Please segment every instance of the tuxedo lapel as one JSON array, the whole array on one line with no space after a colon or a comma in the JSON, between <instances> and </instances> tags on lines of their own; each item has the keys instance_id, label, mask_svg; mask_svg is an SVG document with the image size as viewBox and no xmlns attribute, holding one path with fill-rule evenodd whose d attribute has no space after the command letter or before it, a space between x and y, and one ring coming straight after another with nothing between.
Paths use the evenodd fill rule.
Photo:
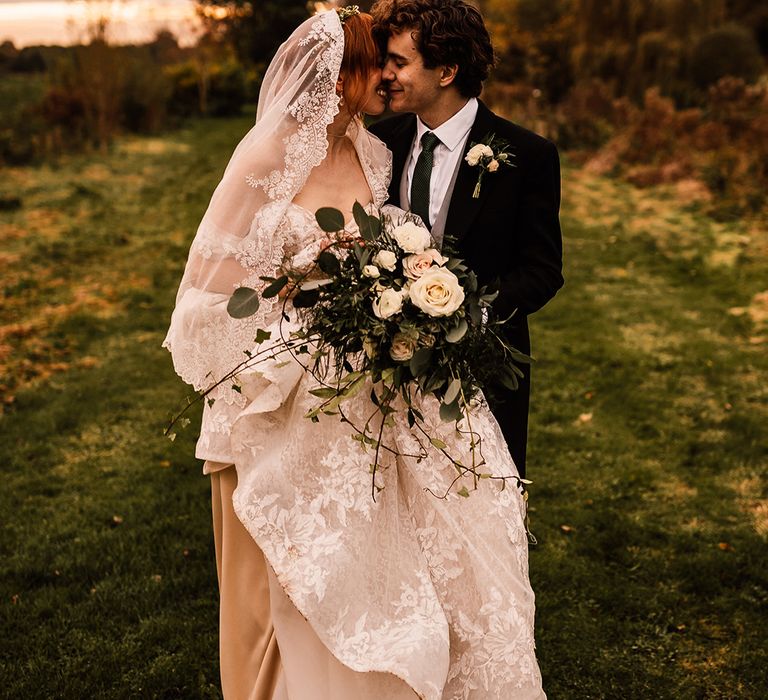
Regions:
<instances>
[{"instance_id":1,"label":"tuxedo lapel","mask_svg":"<svg viewBox=\"0 0 768 700\"><path fill-rule=\"evenodd\" d=\"M404 203L400 202L400 186L403 170L407 163L416 129L416 116L411 114L402 120L402 123L387 144L392 152L393 157L392 170L392 176L389 185L389 202L402 207Z\"/></svg>"},{"instance_id":2,"label":"tuxedo lapel","mask_svg":"<svg viewBox=\"0 0 768 700\"><path fill-rule=\"evenodd\" d=\"M489 189L487 176L484 180L478 199L472 197L480 172L479 166L471 166L464 160L472 142L480 142L493 129L493 114L482 102L478 100L478 112L467 139L452 194L445 227L445 235L457 243L465 237L471 225L481 208Z\"/></svg>"}]
</instances>

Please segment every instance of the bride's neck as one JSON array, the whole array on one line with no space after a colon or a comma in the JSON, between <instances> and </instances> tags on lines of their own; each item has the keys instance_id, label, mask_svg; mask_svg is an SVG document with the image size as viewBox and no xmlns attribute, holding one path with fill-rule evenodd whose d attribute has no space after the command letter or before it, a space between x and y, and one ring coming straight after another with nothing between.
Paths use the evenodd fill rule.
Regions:
<instances>
[{"instance_id":1,"label":"bride's neck","mask_svg":"<svg viewBox=\"0 0 768 700\"><path fill-rule=\"evenodd\" d=\"M343 150L346 146L347 139L346 136L349 125L352 120L352 115L342 109L335 117L327 129L330 152Z\"/></svg>"}]
</instances>

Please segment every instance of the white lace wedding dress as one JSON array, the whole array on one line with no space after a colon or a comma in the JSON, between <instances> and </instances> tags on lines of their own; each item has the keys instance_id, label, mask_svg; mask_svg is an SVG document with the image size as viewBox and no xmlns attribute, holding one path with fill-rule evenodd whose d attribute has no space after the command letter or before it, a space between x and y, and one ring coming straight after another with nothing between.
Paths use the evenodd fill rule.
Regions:
<instances>
[{"instance_id":1,"label":"white lace wedding dress","mask_svg":"<svg viewBox=\"0 0 768 700\"><path fill-rule=\"evenodd\" d=\"M382 452L376 501L371 496L370 454L351 438L350 426L329 415L314 423L304 417L317 400L307 393L314 380L295 362L273 362L241 379L242 394L223 384L214 391L215 404L206 406L201 442L208 459L236 465L238 481L233 507L275 572L271 580L272 614L285 673L275 698L294 700L469 699L506 700L544 698L534 650L534 596L528 580L528 559L523 500L512 483L502 490L494 480L455 484L446 499L436 498L454 481L455 469L437 449L422 461ZM264 300L256 316L234 320L225 311L232 292L242 286L258 288L291 256L296 264L313 260L322 235L311 213L292 203L313 168L327 156L327 128L340 109L335 89L344 51L343 26L333 10L305 20L279 49L264 76L255 124L236 147L193 240L166 341L177 373L197 390L205 390L241 362L259 327L270 327L275 338L281 313L274 300ZM386 200L392 154L354 118L348 130L377 208ZM488 409L479 405L471 414L472 429L481 436L486 471L498 475L517 474L499 428ZM453 456L467 462L468 440L439 418L436 400L427 397L420 405L429 434L444 441ZM400 411L384 434L386 443L399 454L417 453L417 438ZM363 424L374 410L366 390L344 404L351 421ZM471 492L467 498L456 494L463 485Z\"/></svg>"},{"instance_id":2,"label":"white lace wedding dress","mask_svg":"<svg viewBox=\"0 0 768 700\"><path fill-rule=\"evenodd\" d=\"M307 392L317 382L296 363L273 360L241 382L249 404L234 421L230 438L239 480L233 501L236 513L264 553L273 570L273 614L281 652L289 660L291 640L279 637L302 635L302 624L316 636L314 650L323 649L352 672L344 683L355 685L347 696L337 687L334 694L289 692L285 697L406 698L476 698L505 700L544 697L534 650L534 596L528 578L528 549L522 497L512 481L503 490L498 481L481 480L476 491L469 478L457 482L444 500L427 491L442 495L457 476L454 466L435 448L422 460L381 452L377 483L382 489L373 501L370 468L372 454L351 438L351 427L328 415L315 424L304 416L318 400ZM486 471L498 475L517 474L496 420L484 405L471 411L471 428L480 436ZM294 247L286 253L302 258L313 255L322 234L311 213L290 203L276 232ZM445 442L451 454L470 464L469 439L438 417L438 403L431 396L420 402L428 434ZM394 425L385 429L383 441L401 455L418 453L417 435L407 424L404 412L397 412ZM362 425L375 409L365 389L343 406L351 421ZM296 689L332 681L312 679L309 665L295 671L290 663L285 665L290 692L292 671ZM288 306L291 323L283 323L285 333L290 332L296 313ZM468 498L456 494L463 484L471 491ZM277 320L270 329L277 338Z\"/></svg>"}]
</instances>

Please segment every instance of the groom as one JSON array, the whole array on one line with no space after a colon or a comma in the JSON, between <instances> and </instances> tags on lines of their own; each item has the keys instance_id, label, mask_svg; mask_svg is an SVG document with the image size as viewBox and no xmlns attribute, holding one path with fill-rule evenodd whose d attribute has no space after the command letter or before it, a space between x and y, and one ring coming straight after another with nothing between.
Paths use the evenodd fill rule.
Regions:
<instances>
[{"instance_id":1,"label":"groom","mask_svg":"<svg viewBox=\"0 0 768 700\"><path fill-rule=\"evenodd\" d=\"M492 113L478 98L494 58L490 39L480 12L463 0L380 0L373 6L374 29L384 55L383 79L387 85L391 110L401 114L374 124L370 130L384 141L393 154L393 171L388 201L420 214L430 226L434 239L451 238L461 257L478 276L480 284L497 283L500 292L492 307L499 319L514 315L504 326L504 335L513 346L527 354L530 350L527 316L544 306L562 285L562 244L559 220L560 184L559 161L556 147L545 139ZM521 476L525 475L525 466L530 379L529 367L523 366L525 374L517 391L499 388L497 400L491 405ZM484 174L478 199L472 196L481 170L464 160L472 142L481 142L491 136L507 142L514 167L503 167Z\"/></svg>"}]
</instances>

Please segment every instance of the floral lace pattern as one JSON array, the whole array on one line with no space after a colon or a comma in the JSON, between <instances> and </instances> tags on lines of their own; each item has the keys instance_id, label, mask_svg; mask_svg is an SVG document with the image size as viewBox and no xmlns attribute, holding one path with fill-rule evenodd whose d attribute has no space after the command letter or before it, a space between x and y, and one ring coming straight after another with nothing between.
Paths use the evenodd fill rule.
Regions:
<instances>
[{"instance_id":1,"label":"floral lace pattern","mask_svg":"<svg viewBox=\"0 0 768 700\"><path fill-rule=\"evenodd\" d=\"M315 70L317 75L310 89L301 93L292 103L286 106L286 112L295 118L299 128L284 139L285 151L284 168L273 170L261 179L249 174L246 178L247 183L254 188L262 187L271 200L286 200L299 190L309 172L323 160L327 151L327 128L339 111L338 97L327 85L334 84L339 73L344 51L343 30L335 12L326 12L318 15L309 32L299 43L302 47L316 42Z\"/></svg>"},{"instance_id":2,"label":"floral lace pattern","mask_svg":"<svg viewBox=\"0 0 768 700\"><path fill-rule=\"evenodd\" d=\"M295 368L275 365L264 370L271 379L260 388L266 394L270 383L281 382L279 407L269 411L243 410L232 427L231 441L239 479L233 502L237 514L266 555L287 595L333 654L354 671L384 671L405 680L421 699L544 698L534 647L534 596L528 580L524 504L517 488L482 479L468 499L452 493L442 500L426 491L442 492L454 480L455 470L436 450L419 462L412 457L386 456L377 478L383 489L374 501L371 495L370 457L350 436L350 428L331 415L314 424L303 417L316 400L308 393L314 379ZM481 438L488 471L498 475L517 474L498 425L484 404L478 404L471 414L472 428ZM467 439L439 418L437 402L429 396L420 407L432 434L445 442L453 454L469 460ZM414 453L417 439L399 412L387 438L400 455ZM308 242L319 236L319 228L297 207L288 208L284 224L305 227L294 232L293 240ZM361 425L373 410L365 390L346 404L345 415ZM283 372L292 372L290 381L280 380ZM249 397L258 404L258 392Z\"/></svg>"}]
</instances>

